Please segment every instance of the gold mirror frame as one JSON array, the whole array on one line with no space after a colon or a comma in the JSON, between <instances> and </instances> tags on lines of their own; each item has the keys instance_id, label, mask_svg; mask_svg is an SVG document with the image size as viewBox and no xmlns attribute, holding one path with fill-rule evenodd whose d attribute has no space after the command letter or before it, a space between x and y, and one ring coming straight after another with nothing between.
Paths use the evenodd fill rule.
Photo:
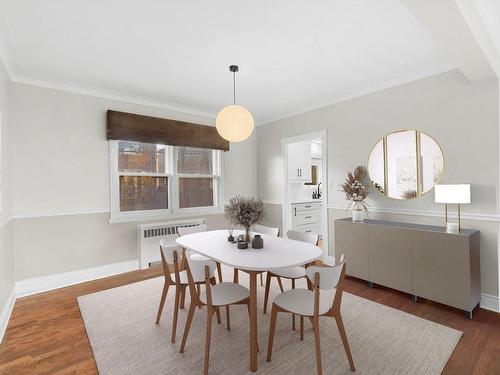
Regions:
<instances>
[{"instance_id":1,"label":"gold mirror frame","mask_svg":"<svg viewBox=\"0 0 500 375\"><path fill-rule=\"evenodd\" d=\"M441 180L444 173L445 159L442 147L436 140L436 139L428 134L415 129L401 129L389 133L375 143L373 147L372 147L368 156L367 165L366 169L370 182L375 190L379 192L379 193L392 199L401 200L409 200L421 197L432 191L437 183ZM416 196L408 197L402 197L400 198L388 195L388 174L387 139L390 135L398 133L407 132L410 131L414 131L416 136L415 143L416 167L416 172L417 174L416 179L417 187ZM433 186L423 193L422 167L421 142L421 134L423 134L432 140L437 146L441 154L442 160L442 166ZM381 141L382 142L384 165L383 164L384 172L384 186L383 193L375 184L375 183L370 176L370 169L369 171L370 159L374 150Z\"/></svg>"}]
</instances>

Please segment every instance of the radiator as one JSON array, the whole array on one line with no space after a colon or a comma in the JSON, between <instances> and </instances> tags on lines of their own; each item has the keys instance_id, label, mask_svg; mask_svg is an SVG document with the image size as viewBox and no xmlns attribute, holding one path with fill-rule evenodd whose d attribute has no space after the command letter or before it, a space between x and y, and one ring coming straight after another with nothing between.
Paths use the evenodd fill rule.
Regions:
<instances>
[{"instance_id":1,"label":"radiator","mask_svg":"<svg viewBox=\"0 0 500 375\"><path fill-rule=\"evenodd\" d=\"M197 226L205 223L205 219L191 219L189 220L178 220L174 221L150 224L145 224L137 226L138 250L139 268L142 269L148 268L153 263L161 261L160 251L159 247L161 239L165 239L168 245L169 246L176 247L175 239L178 238L177 231L177 227L186 227Z\"/></svg>"}]
</instances>

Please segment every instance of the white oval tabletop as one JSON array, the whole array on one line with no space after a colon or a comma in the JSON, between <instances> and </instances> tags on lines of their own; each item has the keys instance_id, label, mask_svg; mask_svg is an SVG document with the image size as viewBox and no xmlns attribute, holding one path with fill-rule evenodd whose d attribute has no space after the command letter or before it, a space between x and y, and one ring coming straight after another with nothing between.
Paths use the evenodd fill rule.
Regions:
<instances>
[{"instance_id":1,"label":"white oval tabletop","mask_svg":"<svg viewBox=\"0 0 500 375\"><path fill-rule=\"evenodd\" d=\"M235 268L250 271L264 271L295 266L302 265L321 258L322 254L322 249L317 246L303 242L265 235L261 235L264 241L264 247L261 249L252 249L250 243L248 249L238 249L236 243L227 242L228 230L217 230L213 231L200 232L187 235L177 238L176 243L185 248ZM235 230L233 234L235 237L243 232Z\"/></svg>"}]
</instances>

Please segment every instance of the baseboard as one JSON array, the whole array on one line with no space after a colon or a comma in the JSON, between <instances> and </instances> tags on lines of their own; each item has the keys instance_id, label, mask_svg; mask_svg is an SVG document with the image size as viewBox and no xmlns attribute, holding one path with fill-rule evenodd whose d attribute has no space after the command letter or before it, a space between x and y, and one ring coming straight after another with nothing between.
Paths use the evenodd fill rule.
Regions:
<instances>
[{"instance_id":1,"label":"baseboard","mask_svg":"<svg viewBox=\"0 0 500 375\"><path fill-rule=\"evenodd\" d=\"M115 275L139 269L138 268L138 259L86 269L73 271L27 279L16 282L16 298L19 298L60 288L81 283Z\"/></svg>"},{"instance_id":2,"label":"baseboard","mask_svg":"<svg viewBox=\"0 0 500 375\"><path fill-rule=\"evenodd\" d=\"M4 335L7 328L10 317L13 310L16 298L16 294L15 285L13 285L11 292L2 311L1 310L0 319L0 343L2 342L3 338Z\"/></svg>"},{"instance_id":3,"label":"baseboard","mask_svg":"<svg viewBox=\"0 0 500 375\"><path fill-rule=\"evenodd\" d=\"M500 313L500 297L491 295L483 293L481 295L480 306L481 308L489 310Z\"/></svg>"}]
</instances>

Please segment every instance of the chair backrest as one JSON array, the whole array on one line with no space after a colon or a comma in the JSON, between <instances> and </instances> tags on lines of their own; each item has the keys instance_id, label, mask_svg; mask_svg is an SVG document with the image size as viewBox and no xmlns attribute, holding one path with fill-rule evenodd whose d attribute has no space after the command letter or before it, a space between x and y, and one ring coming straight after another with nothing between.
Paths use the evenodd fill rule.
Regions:
<instances>
[{"instance_id":1,"label":"chair backrest","mask_svg":"<svg viewBox=\"0 0 500 375\"><path fill-rule=\"evenodd\" d=\"M275 228L261 225L255 224L253 227L253 231L257 233L263 234L271 236L275 236L275 237L279 236L279 228Z\"/></svg>"},{"instance_id":2,"label":"chair backrest","mask_svg":"<svg viewBox=\"0 0 500 375\"><path fill-rule=\"evenodd\" d=\"M308 243L315 245L317 245L319 240L319 235L317 234L307 233L290 230L287 233L287 238L293 240L295 240Z\"/></svg>"},{"instance_id":3,"label":"chair backrest","mask_svg":"<svg viewBox=\"0 0 500 375\"><path fill-rule=\"evenodd\" d=\"M172 270L169 266L169 264L172 265L175 276L175 280L176 282L180 280L179 271L180 268L179 263L181 261L183 253L183 249L177 246L172 246L167 243L165 239L160 239L160 251L163 269L165 278L173 282L171 275Z\"/></svg>"},{"instance_id":4,"label":"chair backrest","mask_svg":"<svg viewBox=\"0 0 500 375\"><path fill-rule=\"evenodd\" d=\"M338 260L338 262L336 258L335 259L335 265L340 265L338 264L344 263L344 254L341 254L341 255Z\"/></svg>"},{"instance_id":5,"label":"chair backrest","mask_svg":"<svg viewBox=\"0 0 500 375\"><path fill-rule=\"evenodd\" d=\"M317 272L319 275L319 288L322 290L332 290L336 288L341 276L344 267L343 254L341 257L341 262L333 266L311 266L306 269L306 273L309 280L315 283L315 276Z\"/></svg>"},{"instance_id":6,"label":"chair backrest","mask_svg":"<svg viewBox=\"0 0 500 375\"><path fill-rule=\"evenodd\" d=\"M167 243L165 239L161 239L160 242L160 247L161 251L167 262L173 264L174 262L174 254L175 252L177 256L177 260L180 261L181 260L182 252L183 251L181 247L169 244Z\"/></svg>"},{"instance_id":7,"label":"chair backrest","mask_svg":"<svg viewBox=\"0 0 500 375\"><path fill-rule=\"evenodd\" d=\"M181 226L177 228L177 232L179 236L182 236L194 233L202 232L207 231L207 225L205 224L201 224L199 225L191 226L187 226L183 227Z\"/></svg>"},{"instance_id":8,"label":"chair backrest","mask_svg":"<svg viewBox=\"0 0 500 375\"><path fill-rule=\"evenodd\" d=\"M209 274L213 274L215 270L216 266L215 262L211 260L196 260L189 258L187 260L187 264L189 268L189 272L194 282L204 281L206 276L205 271L205 267L208 266Z\"/></svg>"}]
</instances>

